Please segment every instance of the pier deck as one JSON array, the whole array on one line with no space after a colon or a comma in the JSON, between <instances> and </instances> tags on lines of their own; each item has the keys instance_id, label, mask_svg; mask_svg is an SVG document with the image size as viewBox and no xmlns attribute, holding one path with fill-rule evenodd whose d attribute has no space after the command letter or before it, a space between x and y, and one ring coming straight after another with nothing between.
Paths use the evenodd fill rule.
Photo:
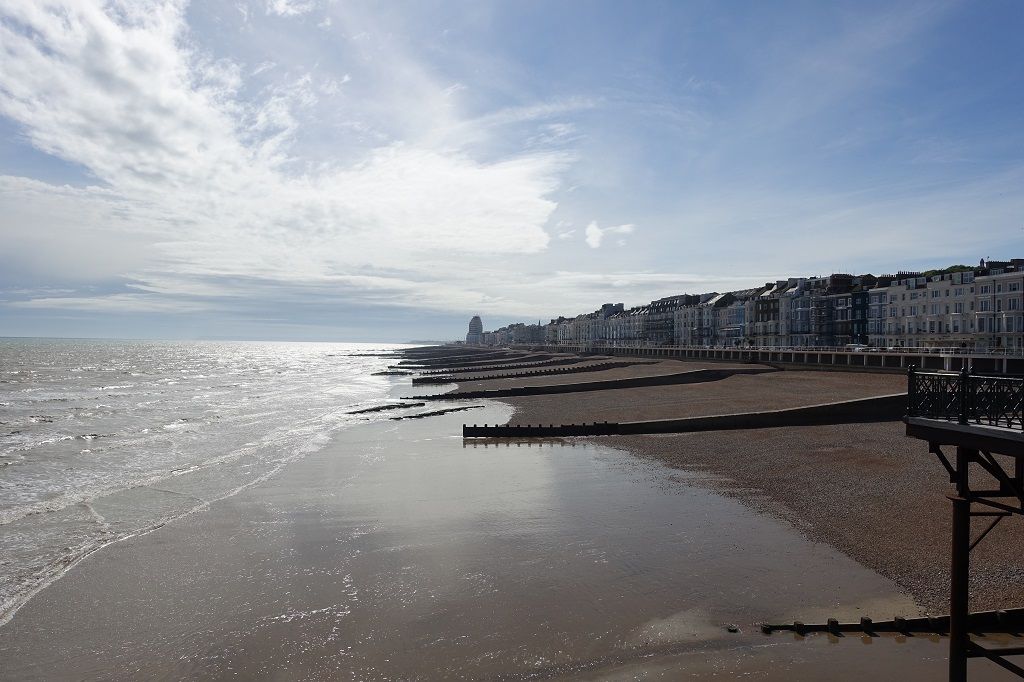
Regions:
<instances>
[{"instance_id":1,"label":"pier deck","mask_svg":"<svg viewBox=\"0 0 1024 682\"><path fill-rule=\"evenodd\" d=\"M1024 378L973 375L965 369L958 373L920 372L911 367L908 374L908 409L905 419L907 436L927 441L929 450L947 471L956 492L948 497L952 503L951 564L949 632L949 681L956 682L967 680L969 658L985 658L1024 679L1024 668L1008 659L1024 655L1024 647L994 649L984 647L970 638L971 624L969 607L970 552L1007 516L1024 516ZM987 524L972 541L971 519L983 520ZM1017 625L1000 630L1014 635ZM956 450L949 457L943 448Z\"/></svg>"}]
</instances>

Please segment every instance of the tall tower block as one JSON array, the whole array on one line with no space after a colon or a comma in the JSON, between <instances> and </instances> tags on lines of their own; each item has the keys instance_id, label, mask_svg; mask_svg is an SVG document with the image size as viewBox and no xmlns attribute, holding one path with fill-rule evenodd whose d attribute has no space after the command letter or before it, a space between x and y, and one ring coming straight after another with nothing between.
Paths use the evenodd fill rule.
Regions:
<instances>
[{"instance_id":1,"label":"tall tower block","mask_svg":"<svg viewBox=\"0 0 1024 682\"><path fill-rule=\"evenodd\" d=\"M466 337L466 344L471 345L480 345L482 341L482 332L483 330L481 318L478 316L473 316L469 323L468 333Z\"/></svg>"}]
</instances>

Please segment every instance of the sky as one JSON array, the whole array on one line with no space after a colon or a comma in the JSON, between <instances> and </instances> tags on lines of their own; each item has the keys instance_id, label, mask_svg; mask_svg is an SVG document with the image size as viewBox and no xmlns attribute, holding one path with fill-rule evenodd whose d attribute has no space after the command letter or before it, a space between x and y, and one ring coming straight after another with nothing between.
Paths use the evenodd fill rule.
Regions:
<instances>
[{"instance_id":1,"label":"sky","mask_svg":"<svg viewBox=\"0 0 1024 682\"><path fill-rule=\"evenodd\" d=\"M126 0L0 0L0 336L383 341L459 338L475 313L488 328L592 311L606 301L637 305L662 296L748 288L789 276L882 273L1024 256L1024 4L1016 0L977 2L542 1Z\"/></svg>"}]
</instances>

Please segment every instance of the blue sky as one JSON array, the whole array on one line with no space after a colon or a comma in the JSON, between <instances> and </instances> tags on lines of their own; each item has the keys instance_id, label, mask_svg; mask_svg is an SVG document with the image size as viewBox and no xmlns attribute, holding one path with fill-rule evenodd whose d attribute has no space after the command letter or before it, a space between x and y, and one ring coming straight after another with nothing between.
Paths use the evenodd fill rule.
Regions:
<instances>
[{"instance_id":1,"label":"blue sky","mask_svg":"<svg viewBox=\"0 0 1024 682\"><path fill-rule=\"evenodd\" d=\"M486 326L585 312L606 301L638 304L664 295L744 288L787 276L845 271L878 273L1024 255L1024 63L1020 49L1024 10L1022 2L834 3L808 2L335 2L325 0L66 2L2 0L0 9L0 335L386 340L458 337L471 314L482 314Z\"/></svg>"}]
</instances>

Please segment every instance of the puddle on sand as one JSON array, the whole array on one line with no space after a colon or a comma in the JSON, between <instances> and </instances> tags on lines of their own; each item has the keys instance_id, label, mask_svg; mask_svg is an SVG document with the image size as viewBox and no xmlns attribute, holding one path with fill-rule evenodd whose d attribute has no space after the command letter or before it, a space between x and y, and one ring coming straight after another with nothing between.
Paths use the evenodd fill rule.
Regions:
<instances>
[{"instance_id":1,"label":"puddle on sand","mask_svg":"<svg viewBox=\"0 0 1024 682\"><path fill-rule=\"evenodd\" d=\"M867 646L855 638L764 636L755 627L759 621L913 614L913 606L892 584L824 545L813 544L779 521L752 512L739 502L665 476L673 472L597 445L467 448L455 437L464 415L456 414L409 422L386 422L345 431L336 442L263 483L194 516L99 553L30 603L0 635L0 655L17 678L110 677L129 669L135 677L276 677L319 679L732 679L933 679L944 670L945 645L918 639L879 638ZM502 422L509 410L492 404L472 417L479 422ZM85 608L85 599L103 601L104 609ZM41 647L43 634L59 647Z\"/></svg>"}]
</instances>

